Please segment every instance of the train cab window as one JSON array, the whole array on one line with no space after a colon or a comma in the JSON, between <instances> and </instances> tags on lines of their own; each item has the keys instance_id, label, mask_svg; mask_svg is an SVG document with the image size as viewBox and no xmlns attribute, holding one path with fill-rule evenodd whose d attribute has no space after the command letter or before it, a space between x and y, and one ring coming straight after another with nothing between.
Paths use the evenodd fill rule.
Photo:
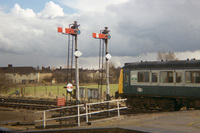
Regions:
<instances>
[{"instance_id":1,"label":"train cab window","mask_svg":"<svg viewBox=\"0 0 200 133\"><path fill-rule=\"evenodd\" d=\"M182 83L182 72L176 72L176 83Z\"/></svg>"},{"instance_id":2,"label":"train cab window","mask_svg":"<svg viewBox=\"0 0 200 133\"><path fill-rule=\"evenodd\" d=\"M155 84L158 80L158 73L156 72L152 72L151 76L153 84L154 82Z\"/></svg>"},{"instance_id":3,"label":"train cab window","mask_svg":"<svg viewBox=\"0 0 200 133\"><path fill-rule=\"evenodd\" d=\"M124 82L127 82L125 83L129 82L129 77L128 73L124 73Z\"/></svg>"},{"instance_id":4,"label":"train cab window","mask_svg":"<svg viewBox=\"0 0 200 133\"><path fill-rule=\"evenodd\" d=\"M131 71L131 85L133 85L137 83L137 78L138 80L137 73L136 71L135 71Z\"/></svg>"},{"instance_id":5,"label":"train cab window","mask_svg":"<svg viewBox=\"0 0 200 133\"><path fill-rule=\"evenodd\" d=\"M200 83L200 71L186 71L185 74L185 82L188 83Z\"/></svg>"},{"instance_id":6,"label":"train cab window","mask_svg":"<svg viewBox=\"0 0 200 133\"><path fill-rule=\"evenodd\" d=\"M149 72L138 72L138 82L149 82Z\"/></svg>"},{"instance_id":7,"label":"train cab window","mask_svg":"<svg viewBox=\"0 0 200 133\"><path fill-rule=\"evenodd\" d=\"M161 71L160 74L160 82L163 83L173 83L173 71Z\"/></svg>"}]
</instances>

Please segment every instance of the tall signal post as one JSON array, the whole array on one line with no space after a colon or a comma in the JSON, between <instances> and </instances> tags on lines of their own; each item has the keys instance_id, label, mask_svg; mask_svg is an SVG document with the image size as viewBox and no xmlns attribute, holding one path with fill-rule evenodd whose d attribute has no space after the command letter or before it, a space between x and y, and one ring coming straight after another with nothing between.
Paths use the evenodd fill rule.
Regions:
<instances>
[{"instance_id":1,"label":"tall signal post","mask_svg":"<svg viewBox=\"0 0 200 133\"><path fill-rule=\"evenodd\" d=\"M73 35L75 36L75 54L74 52L75 58L75 65L76 73L75 71L76 78L76 82L77 96L77 104L79 104L79 93L80 95L79 90L79 76L78 61L78 56L79 58L82 54L79 50L78 52L77 41L77 34ZM71 28L77 30L78 31L79 31L79 35L80 33L80 31L78 29L78 26L81 26L79 25L77 25L77 21L75 21L73 25L72 24Z\"/></svg>"},{"instance_id":2,"label":"tall signal post","mask_svg":"<svg viewBox=\"0 0 200 133\"><path fill-rule=\"evenodd\" d=\"M106 49L105 53L106 51L106 57L105 55L106 59L106 100L108 101L110 100L109 89L109 64L108 60L112 57L111 56L108 52L108 39L110 39L110 35L109 34L110 30L108 30L108 26L107 28L106 26L104 30L102 30L102 33L93 33L93 37L97 39L103 39L104 43L105 42ZM107 109L109 109L109 103L107 103ZM108 112L108 116L110 116L110 112Z\"/></svg>"},{"instance_id":3,"label":"tall signal post","mask_svg":"<svg viewBox=\"0 0 200 133\"><path fill-rule=\"evenodd\" d=\"M75 54L74 52L75 58L75 78L76 76L75 80L76 82L77 96L76 94L77 98L77 104L79 104L79 76L78 61L78 56L79 58L82 54L79 50L78 52L77 39L77 35L81 34L80 33L80 30L78 28L80 25L77 24L77 21L74 21L74 23L69 25L69 28L66 28L58 27L58 32L66 35L70 35L69 36L69 40L70 38L71 35L72 37L72 51L73 49L73 38L75 41ZM68 39L68 68L69 66L69 52L70 40L69 41ZM72 69L73 61L73 56L71 56L71 69ZM72 76L72 70L71 71L71 78ZM71 81L72 83L72 78ZM68 75L67 76L68 78Z\"/></svg>"}]
</instances>

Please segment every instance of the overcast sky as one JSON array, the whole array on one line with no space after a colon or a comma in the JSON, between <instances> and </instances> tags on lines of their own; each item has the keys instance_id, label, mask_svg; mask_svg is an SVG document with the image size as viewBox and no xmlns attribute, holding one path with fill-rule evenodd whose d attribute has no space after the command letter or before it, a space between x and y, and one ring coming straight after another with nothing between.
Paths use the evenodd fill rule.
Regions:
<instances>
[{"instance_id":1,"label":"overcast sky","mask_svg":"<svg viewBox=\"0 0 200 133\"><path fill-rule=\"evenodd\" d=\"M98 68L98 62L99 40L92 38L92 33L101 31L105 26L109 27L111 38L108 42L109 48L109 52L113 58L109 60L117 66L123 66L124 62L147 61L156 60L158 51L175 52L179 59L193 58L200 59L200 1L198 0L112 0L29 0L0 0L0 66L7 66L7 64L13 64L13 66L46 66L57 67L61 66L65 67L67 63L67 50L68 36L57 33L57 27L67 27L76 20L80 26L81 33L78 37L78 48L83 54L79 59L79 66L83 68Z\"/></svg>"}]
</instances>

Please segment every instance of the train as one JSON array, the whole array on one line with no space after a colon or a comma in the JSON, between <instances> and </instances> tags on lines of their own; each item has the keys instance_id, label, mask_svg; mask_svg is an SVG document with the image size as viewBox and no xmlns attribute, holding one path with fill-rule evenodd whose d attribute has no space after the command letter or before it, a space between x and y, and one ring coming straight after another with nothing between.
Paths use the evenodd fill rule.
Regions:
<instances>
[{"instance_id":1,"label":"train","mask_svg":"<svg viewBox=\"0 0 200 133\"><path fill-rule=\"evenodd\" d=\"M127 106L136 109L150 109L173 110L179 110L184 107L189 108L200 109L200 60L192 59L193 60L186 59L188 60L161 61L139 62L125 63L121 70L119 80L119 88L118 93L121 98L127 98Z\"/></svg>"}]
</instances>

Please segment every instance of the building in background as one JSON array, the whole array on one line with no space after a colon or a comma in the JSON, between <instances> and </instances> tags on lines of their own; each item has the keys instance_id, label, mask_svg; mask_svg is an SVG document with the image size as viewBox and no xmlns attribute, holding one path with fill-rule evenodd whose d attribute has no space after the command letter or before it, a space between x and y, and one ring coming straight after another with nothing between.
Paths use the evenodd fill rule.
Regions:
<instances>
[{"instance_id":1,"label":"building in background","mask_svg":"<svg viewBox=\"0 0 200 133\"><path fill-rule=\"evenodd\" d=\"M6 76L10 79L13 84L33 84L38 83L38 72L32 67L13 67L12 64L9 64L8 67L0 67L1 73L5 74L5 76Z\"/></svg>"}]
</instances>

